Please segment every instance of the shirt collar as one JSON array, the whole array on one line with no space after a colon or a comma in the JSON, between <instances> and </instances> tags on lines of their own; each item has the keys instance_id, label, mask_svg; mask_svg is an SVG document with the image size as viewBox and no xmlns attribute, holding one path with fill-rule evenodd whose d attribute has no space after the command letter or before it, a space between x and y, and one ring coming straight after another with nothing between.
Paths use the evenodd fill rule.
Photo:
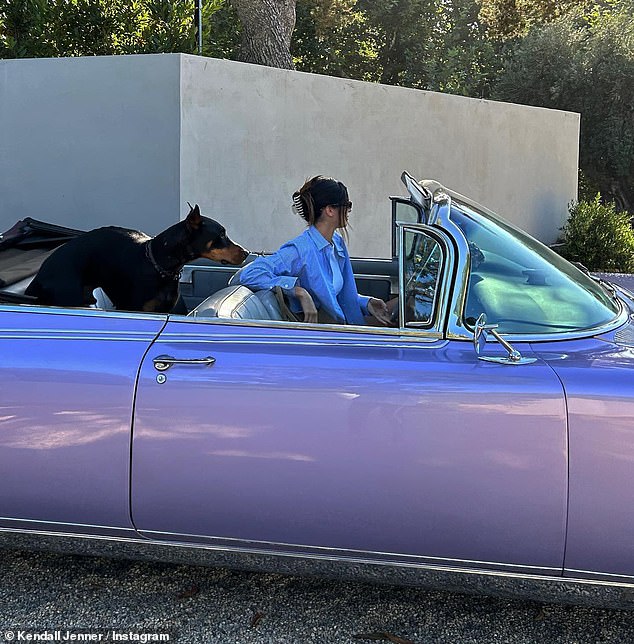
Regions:
<instances>
[{"instance_id":1,"label":"shirt collar","mask_svg":"<svg viewBox=\"0 0 634 644\"><path fill-rule=\"evenodd\" d=\"M331 245L324 237L315 226L310 226L307 230L308 235L316 246L320 251ZM339 254L341 254L343 242L342 238L336 231L333 236L333 242L334 250Z\"/></svg>"}]
</instances>

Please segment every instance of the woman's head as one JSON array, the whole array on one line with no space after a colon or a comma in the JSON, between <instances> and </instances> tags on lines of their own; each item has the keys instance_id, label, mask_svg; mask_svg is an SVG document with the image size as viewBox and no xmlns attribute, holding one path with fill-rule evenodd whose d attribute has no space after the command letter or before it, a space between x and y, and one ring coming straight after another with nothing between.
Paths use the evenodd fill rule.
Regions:
<instances>
[{"instance_id":1,"label":"woman's head","mask_svg":"<svg viewBox=\"0 0 634 644\"><path fill-rule=\"evenodd\" d=\"M339 209L339 228L346 228L348 211L352 208L352 203L349 199L347 188L343 183L330 178L319 175L309 180L297 191L293 195L293 203L294 209L309 225L313 225L318 221L326 207L330 206Z\"/></svg>"}]
</instances>

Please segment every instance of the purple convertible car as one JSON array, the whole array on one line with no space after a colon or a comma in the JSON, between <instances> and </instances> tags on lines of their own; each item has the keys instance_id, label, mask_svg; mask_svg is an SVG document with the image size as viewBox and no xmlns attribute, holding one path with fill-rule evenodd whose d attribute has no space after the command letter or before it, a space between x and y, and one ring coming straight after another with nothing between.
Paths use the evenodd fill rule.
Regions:
<instances>
[{"instance_id":1,"label":"purple convertible car","mask_svg":"<svg viewBox=\"0 0 634 644\"><path fill-rule=\"evenodd\" d=\"M354 260L359 292L398 300L395 328L306 324L283 321L274 298L228 283L234 269L202 263L187 266L180 279L188 313L167 315L33 306L21 292L48 249L78 232L22 222L5 236L4 283L0 295L0 546L155 559L290 573L308 573L442 588L628 606L634 605L634 296L624 288L596 279L479 205L431 181L417 181L404 172L409 197L392 198L394 260Z\"/></svg>"}]
</instances>

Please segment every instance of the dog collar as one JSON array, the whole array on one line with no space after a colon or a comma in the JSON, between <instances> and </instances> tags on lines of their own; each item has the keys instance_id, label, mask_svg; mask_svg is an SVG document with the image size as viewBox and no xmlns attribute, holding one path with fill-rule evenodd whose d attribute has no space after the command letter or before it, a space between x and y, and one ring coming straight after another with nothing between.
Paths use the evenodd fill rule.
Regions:
<instances>
[{"instance_id":1,"label":"dog collar","mask_svg":"<svg viewBox=\"0 0 634 644\"><path fill-rule=\"evenodd\" d=\"M162 277L167 278L174 280L179 280L182 270L182 268L175 272L173 271L169 271L165 269L159 265L154 257L151 247L151 241L153 240L148 240L145 246L145 252L146 256L149 260L154 268Z\"/></svg>"}]
</instances>

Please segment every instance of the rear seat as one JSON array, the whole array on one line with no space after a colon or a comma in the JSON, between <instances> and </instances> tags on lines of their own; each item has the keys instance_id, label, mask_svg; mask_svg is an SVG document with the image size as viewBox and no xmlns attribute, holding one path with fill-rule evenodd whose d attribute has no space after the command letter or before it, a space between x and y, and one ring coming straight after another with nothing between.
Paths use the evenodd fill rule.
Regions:
<instances>
[{"instance_id":1,"label":"rear seat","mask_svg":"<svg viewBox=\"0 0 634 644\"><path fill-rule=\"evenodd\" d=\"M208 297L191 311L187 316L194 317L204 317L259 320L283 320L276 298L273 292L269 290L262 290L255 292L242 285L233 285L222 289Z\"/></svg>"}]
</instances>

